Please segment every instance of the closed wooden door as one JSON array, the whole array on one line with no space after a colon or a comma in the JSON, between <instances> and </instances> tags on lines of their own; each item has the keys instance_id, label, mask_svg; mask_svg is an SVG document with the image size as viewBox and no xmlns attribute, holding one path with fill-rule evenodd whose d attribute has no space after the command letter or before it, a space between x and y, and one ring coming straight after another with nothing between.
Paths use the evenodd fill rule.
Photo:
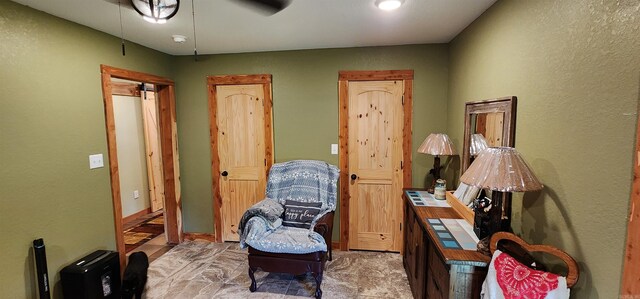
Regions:
<instances>
[{"instance_id":1,"label":"closed wooden door","mask_svg":"<svg viewBox=\"0 0 640 299\"><path fill-rule=\"evenodd\" d=\"M356 249L390 251L400 251L402 212L401 208L402 178L403 112L402 101L404 85L402 79L393 81L363 81L349 82L348 91L349 113L348 117L349 189L349 249Z\"/></svg>"},{"instance_id":2,"label":"closed wooden door","mask_svg":"<svg viewBox=\"0 0 640 299\"><path fill-rule=\"evenodd\" d=\"M221 85L215 86L215 96L217 104L217 110L216 117L218 130L217 134L219 163L218 168L218 179L219 193L221 199L222 241L238 241L237 227L243 213L256 202L264 198L266 183L267 160L265 154L266 135L265 130L265 97L263 84L247 84L245 85Z\"/></svg>"},{"instance_id":3,"label":"closed wooden door","mask_svg":"<svg viewBox=\"0 0 640 299\"><path fill-rule=\"evenodd\" d=\"M153 213L163 208L164 200L164 185L162 173L162 157L160 151L159 128L156 98L154 91L143 91L141 95L143 115L143 122L145 142L148 182L150 197L150 206Z\"/></svg>"}]
</instances>

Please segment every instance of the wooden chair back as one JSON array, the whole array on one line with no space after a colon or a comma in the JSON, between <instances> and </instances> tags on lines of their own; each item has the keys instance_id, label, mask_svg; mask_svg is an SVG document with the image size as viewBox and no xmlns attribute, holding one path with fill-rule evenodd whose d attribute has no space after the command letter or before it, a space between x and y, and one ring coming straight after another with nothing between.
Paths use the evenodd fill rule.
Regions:
<instances>
[{"instance_id":1,"label":"wooden chair back","mask_svg":"<svg viewBox=\"0 0 640 299\"><path fill-rule=\"evenodd\" d=\"M503 240L509 240L516 243L524 249L530 252L543 252L557 257L563 261L566 264L568 271L566 278L567 282L567 287L571 288L577 281L579 277L579 267L576 261L567 253L555 247L548 245L535 245L529 244L525 241L514 234L507 232L498 232L493 234L490 241L490 248L492 255L498 247L498 243Z\"/></svg>"}]
</instances>

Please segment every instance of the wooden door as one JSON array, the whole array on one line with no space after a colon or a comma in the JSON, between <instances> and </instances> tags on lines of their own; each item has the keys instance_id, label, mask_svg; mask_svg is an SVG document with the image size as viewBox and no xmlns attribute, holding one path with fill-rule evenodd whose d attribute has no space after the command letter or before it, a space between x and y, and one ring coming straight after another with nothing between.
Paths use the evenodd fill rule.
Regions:
<instances>
[{"instance_id":1,"label":"wooden door","mask_svg":"<svg viewBox=\"0 0 640 299\"><path fill-rule=\"evenodd\" d=\"M400 251L401 243L402 203L401 199L403 183L402 161L403 157L403 113L402 101L404 84L402 80L391 80L387 81L366 81L348 82L348 127L349 193L350 199L349 210L349 249L356 249L390 251Z\"/></svg>"},{"instance_id":2,"label":"wooden door","mask_svg":"<svg viewBox=\"0 0 640 299\"><path fill-rule=\"evenodd\" d=\"M141 95L143 115L143 122L145 142L147 169L151 211L154 212L163 208L164 198L164 185L162 173L162 160L159 142L159 128L156 98L154 91L143 91Z\"/></svg>"},{"instance_id":3,"label":"wooden door","mask_svg":"<svg viewBox=\"0 0 640 299\"><path fill-rule=\"evenodd\" d=\"M264 198L267 172L272 163L271 146L271 109L270 76L268 83L264 82L257 84L230 84L234 82L248 83L246 80L232 80L228 77L209 77L210 87L210 108L212 127L212 167L214 182L214 197L219 199L218 205L214 201L214 208L216 220L216 241L238 241L237 227L242 215L250 206Z\"/></svg>"}]
</instances>

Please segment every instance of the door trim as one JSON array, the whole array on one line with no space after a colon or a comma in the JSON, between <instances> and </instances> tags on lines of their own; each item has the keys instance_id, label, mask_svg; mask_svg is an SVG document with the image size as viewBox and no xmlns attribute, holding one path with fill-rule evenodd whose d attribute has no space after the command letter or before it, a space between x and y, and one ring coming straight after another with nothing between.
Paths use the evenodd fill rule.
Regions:
<instances>
[{"instance_id":1,"label":"door trim","mask_svg":"<svg viewBox=\"0 0 640 299\"><path fill-rule=\"evenodd\" d=\"M222 198L218 186L219 179L220 175L218 170L220 162L217 138L218 134L217 117L217 109L216 86L223 85L263 84L264 100L264 107L265 149L266 169L267 175L274 162L273 149L272 118L272 86L271 88L272 76L269 74L257 74L255 75L236 75L208 76L207 81L209 109L210 142L211 162L213 207L214 227L214 238L215 242L222 242Z\"/></svg>"},{"instance_id":2,"label":"door trim","mask_svg":"<svg viewBox=\"0 0 640 299\"><path fill-rule=\"evenodd\" d=\"M175 153L172 145L175 141L171 129L171 120L175 118L175 107L174 84L172 80L158 76L104 65L100 65L103 101L105 110L105 121L107 134L108 154L115 227L116 247L119 254L121 270L123 271L126 263L126 257L123 231L122 210L116 140L115 123L112 94L113 90L112 78L123 79L154 84L158 93L157 101L160 105L160 112L159 116L162 154L165 195L165 220L166 234L168 243L180 243L182 228L178 226L177 212L180 205L180 200L176 198L177 194L176 189L179 179L175 177L174 172L175 167L174 162Z\"/></svg>"},{"instance_id":3,"label":"door trim","mask_svg":"<svg viewBox=\"0 0 640 299\"><path fill-rule=\"evenodd\" d=\"M636 143L634 162L634 176L630 198L630 204L627 228L627 238L626 240L622 281L621 298L640 294L640 285L637 283L640 279L640 273L637 268L640 267L640 251L637 249L640 248L640 117L637 124Z\"/></svg>"},{"instance_id":4,"label":"door trim","mask_svg":"<svg viewBox=\"0 0 640 299\"><path fill-rule=\"evenodd\" d=\"M411 187L412 175L411 167L412 139L412 99L413 93L412 89L414 74L414 70L385 70L383 71L340 71L338 76L339 88L339 156L340 179L339 181L340 197L340 250L348 250L349 234L349 186L348 141L348 117L349 113L348 109L349 105L348 99L348 86L350 81L373 81L404 80L404 92L403 149L403 188L407 188Z\"/></svg>"}]
</instances>

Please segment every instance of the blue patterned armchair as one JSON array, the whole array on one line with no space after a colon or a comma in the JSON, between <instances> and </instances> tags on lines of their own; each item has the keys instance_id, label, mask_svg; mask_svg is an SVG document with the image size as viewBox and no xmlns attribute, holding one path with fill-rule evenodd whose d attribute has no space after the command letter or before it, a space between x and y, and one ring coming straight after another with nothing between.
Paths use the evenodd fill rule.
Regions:
<instances>
[{"instance_id":1,"label":"blue patterned armchair","mask_svg":"<svg viewBox=\"0 0 640 299\"><path fill-rule=\"evenodd\" d=\"M258 268L268 272L290 273L296 275L311 273L316 282L315 298L321 298L322 292L320 287L324 268L327 258L331 261L331 242L334 212L336 207L338 168L323 161L295 160L273 165L269 174L265 199L253 206L245 212L239 224L240 244L242 248L248 247L249 275L252 281L250 291L256 291L256 284L254 273Z\"/></svg>"}]
</instances>

